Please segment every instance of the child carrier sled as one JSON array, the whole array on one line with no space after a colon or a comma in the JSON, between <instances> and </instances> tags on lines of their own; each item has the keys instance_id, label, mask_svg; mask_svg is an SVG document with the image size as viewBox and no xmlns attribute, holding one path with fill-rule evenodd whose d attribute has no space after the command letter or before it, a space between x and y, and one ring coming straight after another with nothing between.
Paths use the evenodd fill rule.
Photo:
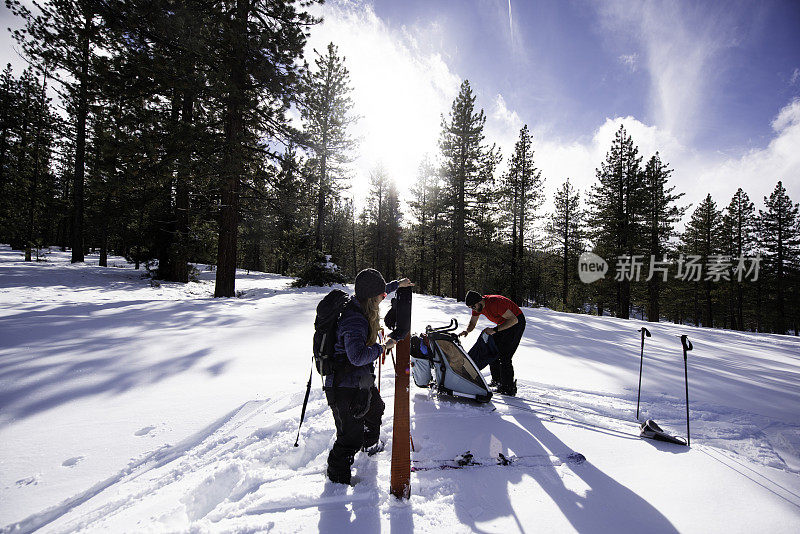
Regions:
<instances>
[{"instance_id":1,"label":"child carrier sled","mask_svg":"<svg viewBox=\"0 0 800 534\"><path fill-rule=\"evenodd\" d=\"M453 396L473 399L479 402L488 402L493 395L475 362L463 348L455 331L459 325L454 318L448 326L437 328L427 327L424 335L411 337L411 355L412 373L415 384L421 388L435 387L438 392ZM487 342L479 340L478 344Z\"/></svg>"}]
</instances>

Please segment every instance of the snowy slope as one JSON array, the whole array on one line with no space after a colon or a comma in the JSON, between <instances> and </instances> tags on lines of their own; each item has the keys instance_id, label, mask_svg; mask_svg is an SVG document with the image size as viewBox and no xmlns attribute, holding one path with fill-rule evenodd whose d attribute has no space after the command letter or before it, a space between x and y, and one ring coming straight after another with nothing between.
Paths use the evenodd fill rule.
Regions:
<instances>
[{"instance_id":1,"label":"snowy slope","mask_svg":"<svg viewBox=\"0 0 800 534\"><path fill-rule=\"evenodd\" d=\"M490 458L499 452L530 458L522 465L413 472L411 500L401 503L388 495L390 449L373 458L357 455L354 472L359 482L351 488L326 483L323 472L335 429L316 376L299 448L293 447L309 365L308 356L315 305L329 288L288 289L289 278L241 271L236 282L241 298L213 300L213 272L202 271L200 283L153 285L118 257L108 261L118 267L100 268L90 255L87 265L70 266L67 253L53 252L45 263L24 264L21 255L0 247L0 530L5 531L175 531L374 532L382 530L431 532L570 531L647 530L659 532L796 531L800 520L800 340L791 337L708 330L665 324L646 324L654 336L646 340L641 418L653 418L672 433L685 434L684 370L679 335L688 334L696 349L689 356L692 449L640 440L635 422L640 322L563 314L541 309L525 309L529 326L515 359L520 395L480 406L438 398L412 385L411 412L416 466L431 466L469 450L477 457ZM412 330L469 316L462 302L415 295ZM387 405L383 434L391 437L393 380L391 366L382 370L382 392ZM575 450L588 459L578 466L562 460Z\"/></svg>"}]
</instances>

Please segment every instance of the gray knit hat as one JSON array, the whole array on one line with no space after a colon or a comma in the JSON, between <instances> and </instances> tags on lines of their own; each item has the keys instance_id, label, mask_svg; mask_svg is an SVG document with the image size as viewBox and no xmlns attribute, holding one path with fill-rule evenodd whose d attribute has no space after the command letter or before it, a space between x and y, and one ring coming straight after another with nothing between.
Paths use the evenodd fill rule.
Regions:
<instances>
[{"instance_id":1,"label":"gray knit hat","mask_svg":"<svg viewBox=\"0 0 800 534\"><path fill-rule=\"evenodd\" d=\"M385 280L379 271L371 268L362 270L358 273L355 279L355 291L356 297L359 301L364 302L370 298L381 294L385 292L386 284Z\"/></svg>"}]
</instances>

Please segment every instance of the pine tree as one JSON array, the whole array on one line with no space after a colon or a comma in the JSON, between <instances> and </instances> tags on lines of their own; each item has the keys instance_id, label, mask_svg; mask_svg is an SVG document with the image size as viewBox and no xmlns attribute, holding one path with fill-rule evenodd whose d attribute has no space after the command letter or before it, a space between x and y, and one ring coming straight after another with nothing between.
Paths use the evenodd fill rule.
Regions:
<instances>
[{"instance_id":1,"label":"pine tree","mask_svg":"<svg viewBox=\"0 0 800 534\"><path fill-rule=\"evenodd\" d=\"M409 203L410 214L413 219L407 253L412 253L410 272L421 291L442 296L442 275L450 267L449 260L453 246L453 242L444 236L449 235L447 197L442 183L441 174L427 157L420 163L417 182L411 189L412 199Z\"/></svg>"},{"instance_id":2,"label":"pine tree","mask_svg":"<svg viewBox=\"0 0 800 534\"><path fill-rule=\"evenodd\" d=\"M394 182L380 165L370 172L370 183L371 187L366 209L368 229L368 235L366 247L371 256L371 264L386 276L392 278L396 277L398 257L400 252L400 239L402 216L397 188Z\"/></svg>"},{"instance_id":3,"label":"pine tree","mask_svg":"<svg viewBox=\"0 0 800 534\"><path fill-rule=\"evenodd\" d=\"M461 85L460 91L452 106L448 119L442 118L442 131L439 144L443 159L443 172L447 187L448 203L452 208L450 221L451 237L454 241L454 251L451 268L451 290L457 301L463 301L466 291L465 262L466 258L466 244L468 236L468 224L473 216L478 202L481 186L488 180L498 161L498 156L495 147L490 148L483 145L485 117L483 109L475 113L475 97L468 81L466 79Z\"/></svg>"},{"instance_id":4,"label":"pine tree","mask_svg":"<svg viewBox=\"0 0 800 534\"><path fill-rule=\"evenodd\" d=\"M241 182L250 170L255 155L263 152L264 139L274 139L291 134L286 114L291 103L296 100L299 75L297 60L302 54L306 39L305 29L316 20L308 14L297 9L308 7L306 2L275 2L268 0L234 0L230 6L216 6L212 18L219 41L212 49L214 53L207 66L218 70L212 85L223 126L222 151L219 174L220 198L219 229L215 297L231 297L235 295L235 274L237 262L237 242L240 212L239 200Z\"/></svg>"},{"instance_id":5,"label":"pine tree","mask_svg":"<svg viewBox=\"0 0 800 534\"><path fill-rule=\"evenodd\" d=\"M24 19L26 24L24 28L14 32L14 36L21 45L26 55L44 70L52 72L64 90L65 98L74 109L75 139L74 170L72 192L72 206L73 214L71 242L73 263L84 261L84 193L87 134L87 124L89 109L95 90L94 66L100 61L97 51L104 38L103 20L98 17L98 2L90 0L56 0L36 5L42 13L35 15L18 0L7 0L7 5L14 14Z\"/></svg>"},{"instance_id":6,"label":"pine tree","mask_svg":"<svg viewBox=\"0 0 800 534\"><path fill-rule=\"evenodd\" d=\"M468 267L468 275L466 279L470 287L493 287L499 277L501 269L498 264L498 257L503 251L497 245L502 239L501 231L502 227L502 214L500 206L501 193L494 175L502 159L499 150L493 148L486 151L480 167L480 180L474 190L474 208L468 220L468 232L465 263Z\"/></svg>"},{"instance_id":7,"label":"pine tree","mask_svg":"<svg viewBox=\"0 0 800 534\"><path fill-rule=\"evenodd\" d=\"M525 252L526 238L530 238L530 231L535 220L535 214L544 201L542 173L535 166L533 159L532 139L527 126L524 125L519 134L519 139L515 144L514 152L509 162L509 168L505 176L504 192L511 217L511 299L517 302L521 302L520 297L521 266L525 264Z\"/></svg>"},{"instance_id":8,"label":"pine tree","mask_svg":"<svg viewBox=\"0 0 800 534\"><path fill-rule=\"evenodd\" d=\"M791 200L782 184L779 180L769 198L764 197L765 210L759 210L759 216L761 225L759 238L764 248L766 264L775 287L775 318L773 331L782 334L786 334L788 326L786 304L786 296L790 289L790 281L795 281L800 255L800 231L798 214L799 206Z\"/></svg>"},{"instance_id":9,"label":"pine tree","mask_svg":"<svg viewBox=\"0 0 800 534\"><path fill-rule=\"evenodd\" d=\"M8 63L0 76L0 234L5 240L10 234L10 229L5 227L5 223L9 220L9 211L11 207L9 186L11 165L9 157L11 152L12 140L17 121L17 84L12 72L12 64Z\"/></svg>"},{"instance_id":10,"label":"pine tree","mask_svg":"<svg viewBox=\"0 0 800 534\"><path fill-rule=\"evenodd\" d=\"M703 268L709 264L711 258L720 254L722 246L722 220L721 213L718 209L710 194L701 202L692 214L691 219L686 228L683 238L686 252L699 257L698 261ZM704 311L703 326L714 327L714 309L712 297L712 282L706 275L701 275L700 280L695 282L696 289L701 288L705 305ZM695 324L699 324L699 312L695 311ZM699 310L699 301L695 292L696 309Z\"/></svg>"},{"instance_id":11,"label":"pine tree","mask_svg":"<svg viewBox=\"0 0 800 534\"><path fill-rule=\"evenodd\" d=\"M643 175L645 192L644 207L644 219L643 230L645 249L645 259L650 258L651 265L664 259L668 251L668 243L673 234L675 225L683 216L686 211L686 207L679 208L674 203L684 195L673 193L675 186L667 186L668 179L672 172L668 165L662 162L658 152L646 164ZM647 306L647 316L649 321L658 322L661 316L660 299L663 281L662 277L655 273L650 273L647 282L648 293Z\"/></svg>"},{"instance_id":12,"label":"pine tree","mask_svg":"<svg viewBox=\"0 0 800 534\"><path fill-rule=\"evenodd\" d=\"M33 249L44 245L47 232L45 221L56 214L47 212L45 208L49 198L54 194L51 170L55 144L61 121L54 111L46 94L46 75L38 76L32 67L26 68L18 79L14 78L12 70L9 66L3 74L0 91L0 112L3 116L0 139L0 222L0 239L10 244L13 249L25 250L25 260L31 262Z\"/></svg>"},{"instance_id":13,"label":"pine tree","mask_svg":"<svg viewBox=\"0 0 800 534\"><path fill-rule=\"evenodd\" d=\"M3 194L0 198L2 208L2 237L14 249L22 250L26 247L23 234L25 216L22 208L25 204L26 192L28 188L29 136L32 120L32 105L36 91L34 77L30 68L26 68L18 79L13 78L10 67L6 71L8 76L4 81L4 89L9 92L4 96L7 123L3 124L4 148L3 160L2 189Z\"/></svg>"},{"instance_id":14,"label":"pine tree","mask_svg":"<svg viewBox=\"0 0 800 534\"><path fill-rule=\"evenodd\" d=\"M326 199L337 192L336 182L346 177L343 166L350 161L350 152L355 144L348 131L357 118L352 115L353 102L350 96L351 90L348 71L344 64L345 58L338 56L338 48L330 42L325 56L315 50L316 57L315 61L316 71L306 70L303 75L303 84L304 97L300 108L310 148L313 152L314 176L316 187L316 211L315 246L318 251L323 249L322 237L325 224Z\"/></svg>"},{"instance_id":15,"label":"pine tree","mask_svg":"<svg viewBox=\"0 0 800 534\"><path fill-rule=\"evenodd\" d=\"M204 158L214 154L218 145L212 124L200 124L198 120L203 118L202 105L208 98L208 77L202 63L208 63L211 43L206 32L213 25L209 10L198 0L168 0L155 5L147 0L129 0L105 5L101 12L111 30L108 45L112 52L111 68L102 77L105 83L106 107L121 113L129 113L127 102L133 98L142 99L143 122L150 127L156 136L161 160L150 178L159 184L163 192L156 201L160 212L153 247L159 263L156 277L185 283L188 279L188 256L192 246L190 198L200 198L207 191L201 191L199 176L209 174L207 169L199 169L200 155ZM218 117L213 117L212 123L219 124ZM124 94L126 99L118 99L118 94Z\"/></svg>"},{"instance_id":16,"label":"pine tree","mask_svg":"<svg viewBox=\"0 0 800 534\"><path fill-rule=\"evenodd\" d=\"M547 226L547 231L561 260L561 305L563 310L567 311L572 310L569 289L570 281L575 279L577 271L577 259L584 248L584 235L585 213L581 206L579 193L567 178L555 195L555 207Z\"/></svg>"},{"instance_id":17,"label":"pine tree","mask_svg":"<svg viewBox=\"0 0 800 534\"><path fill-rule=\"evenodd\" d=\"M729 241L730 245L728 252L734 260L748 256L752 254L755 228L755 209L747 194L740 187L727 206L723 221L726 237ZM732 324L735 329L744 330L744 284L736 277L731 277L731 282L733 286L734 308L732 315Z\"/></svg>"},{"instance_id":18,"label":"pine tree","mask_svg":"<svg viewBox=\"0 0 800 534\"><path fill-rule=\"evenodd\" d=\"M590 218L594 226L592 234L597 253L609 259L625 256L631 257L639 251L646 191L637 148L623 126L619 127L605 160L596 171L598 182L593 186L589 200L592 213ZM624 276L618 281L599 281L597 290L604 293L613 288L615 295L617 317L629 318L631 299L631 280Z\"/></svg>"},{"instance_id":19,"label":"pine tree","mask_svg":"<svg viewBox=\"0 0 800 534\"><path fill-rule=\"evenodd\" d=\"M385 218L386 201L389 179L384 168L379 166L372 170L369 175L370 188L366 211L368 215L368 230L367 249L370 255L371 264L381 272L385 267L384 255L385 251L386 229Z\"/></svg>"},{"instance_id":20,"label":"pine tree","mask_svg":"<svg viewBox=\"0 0 800 534\"><path fill-rule=\"evenodd\" d=\"M420 163L417 173L417 179L410 192L412 197L409 201L410 214L413 220L411 228L411 236L409 247L413 250L412 275L415 282L422 292L427 292L431 290L430 283L434 269L433 261L435 260L431 249L432 235L435 230L432 225L433 200L432 193L437 177L434 167L427 155Z\"/></svg>"},{"instance_id":21,"label":"pine tree","mask_svg":"<svg viewBox=\"0 0 800 534\"><path fill-rule=\"evenodd\" d=\"M297 152L294 146L290 144L281 161L280 171L273 186L271 225L273 232L269 239L274 245L275 253L274 270L285 275L297 270L304 261L311 258L304 258L304 252L312 247L307 235L307 226L309 222L308 206L306 200L309 196L307 182L303 179L301 171L304 162Z\"/></svg>"}]
</instances>

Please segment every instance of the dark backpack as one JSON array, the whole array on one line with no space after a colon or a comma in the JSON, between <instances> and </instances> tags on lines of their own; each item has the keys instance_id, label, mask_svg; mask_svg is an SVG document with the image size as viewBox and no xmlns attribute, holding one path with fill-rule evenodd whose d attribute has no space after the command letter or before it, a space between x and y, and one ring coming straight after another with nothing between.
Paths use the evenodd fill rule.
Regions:
<instances>
[{"instance_id":1,"label":"dark backpack","mask_svg":"<svg viewBox=\"0 0 800 534\"><path fill-rule=\"evenodd\" d=\"M335 353L334 349L337 338L337 329L339 320L349 301L348 293L338 289L334 289L323 298L318 304L314 326L315 330L313 341L313 356L315 368L323 377L334 373Z\"/></svg>"}]
</instances>

